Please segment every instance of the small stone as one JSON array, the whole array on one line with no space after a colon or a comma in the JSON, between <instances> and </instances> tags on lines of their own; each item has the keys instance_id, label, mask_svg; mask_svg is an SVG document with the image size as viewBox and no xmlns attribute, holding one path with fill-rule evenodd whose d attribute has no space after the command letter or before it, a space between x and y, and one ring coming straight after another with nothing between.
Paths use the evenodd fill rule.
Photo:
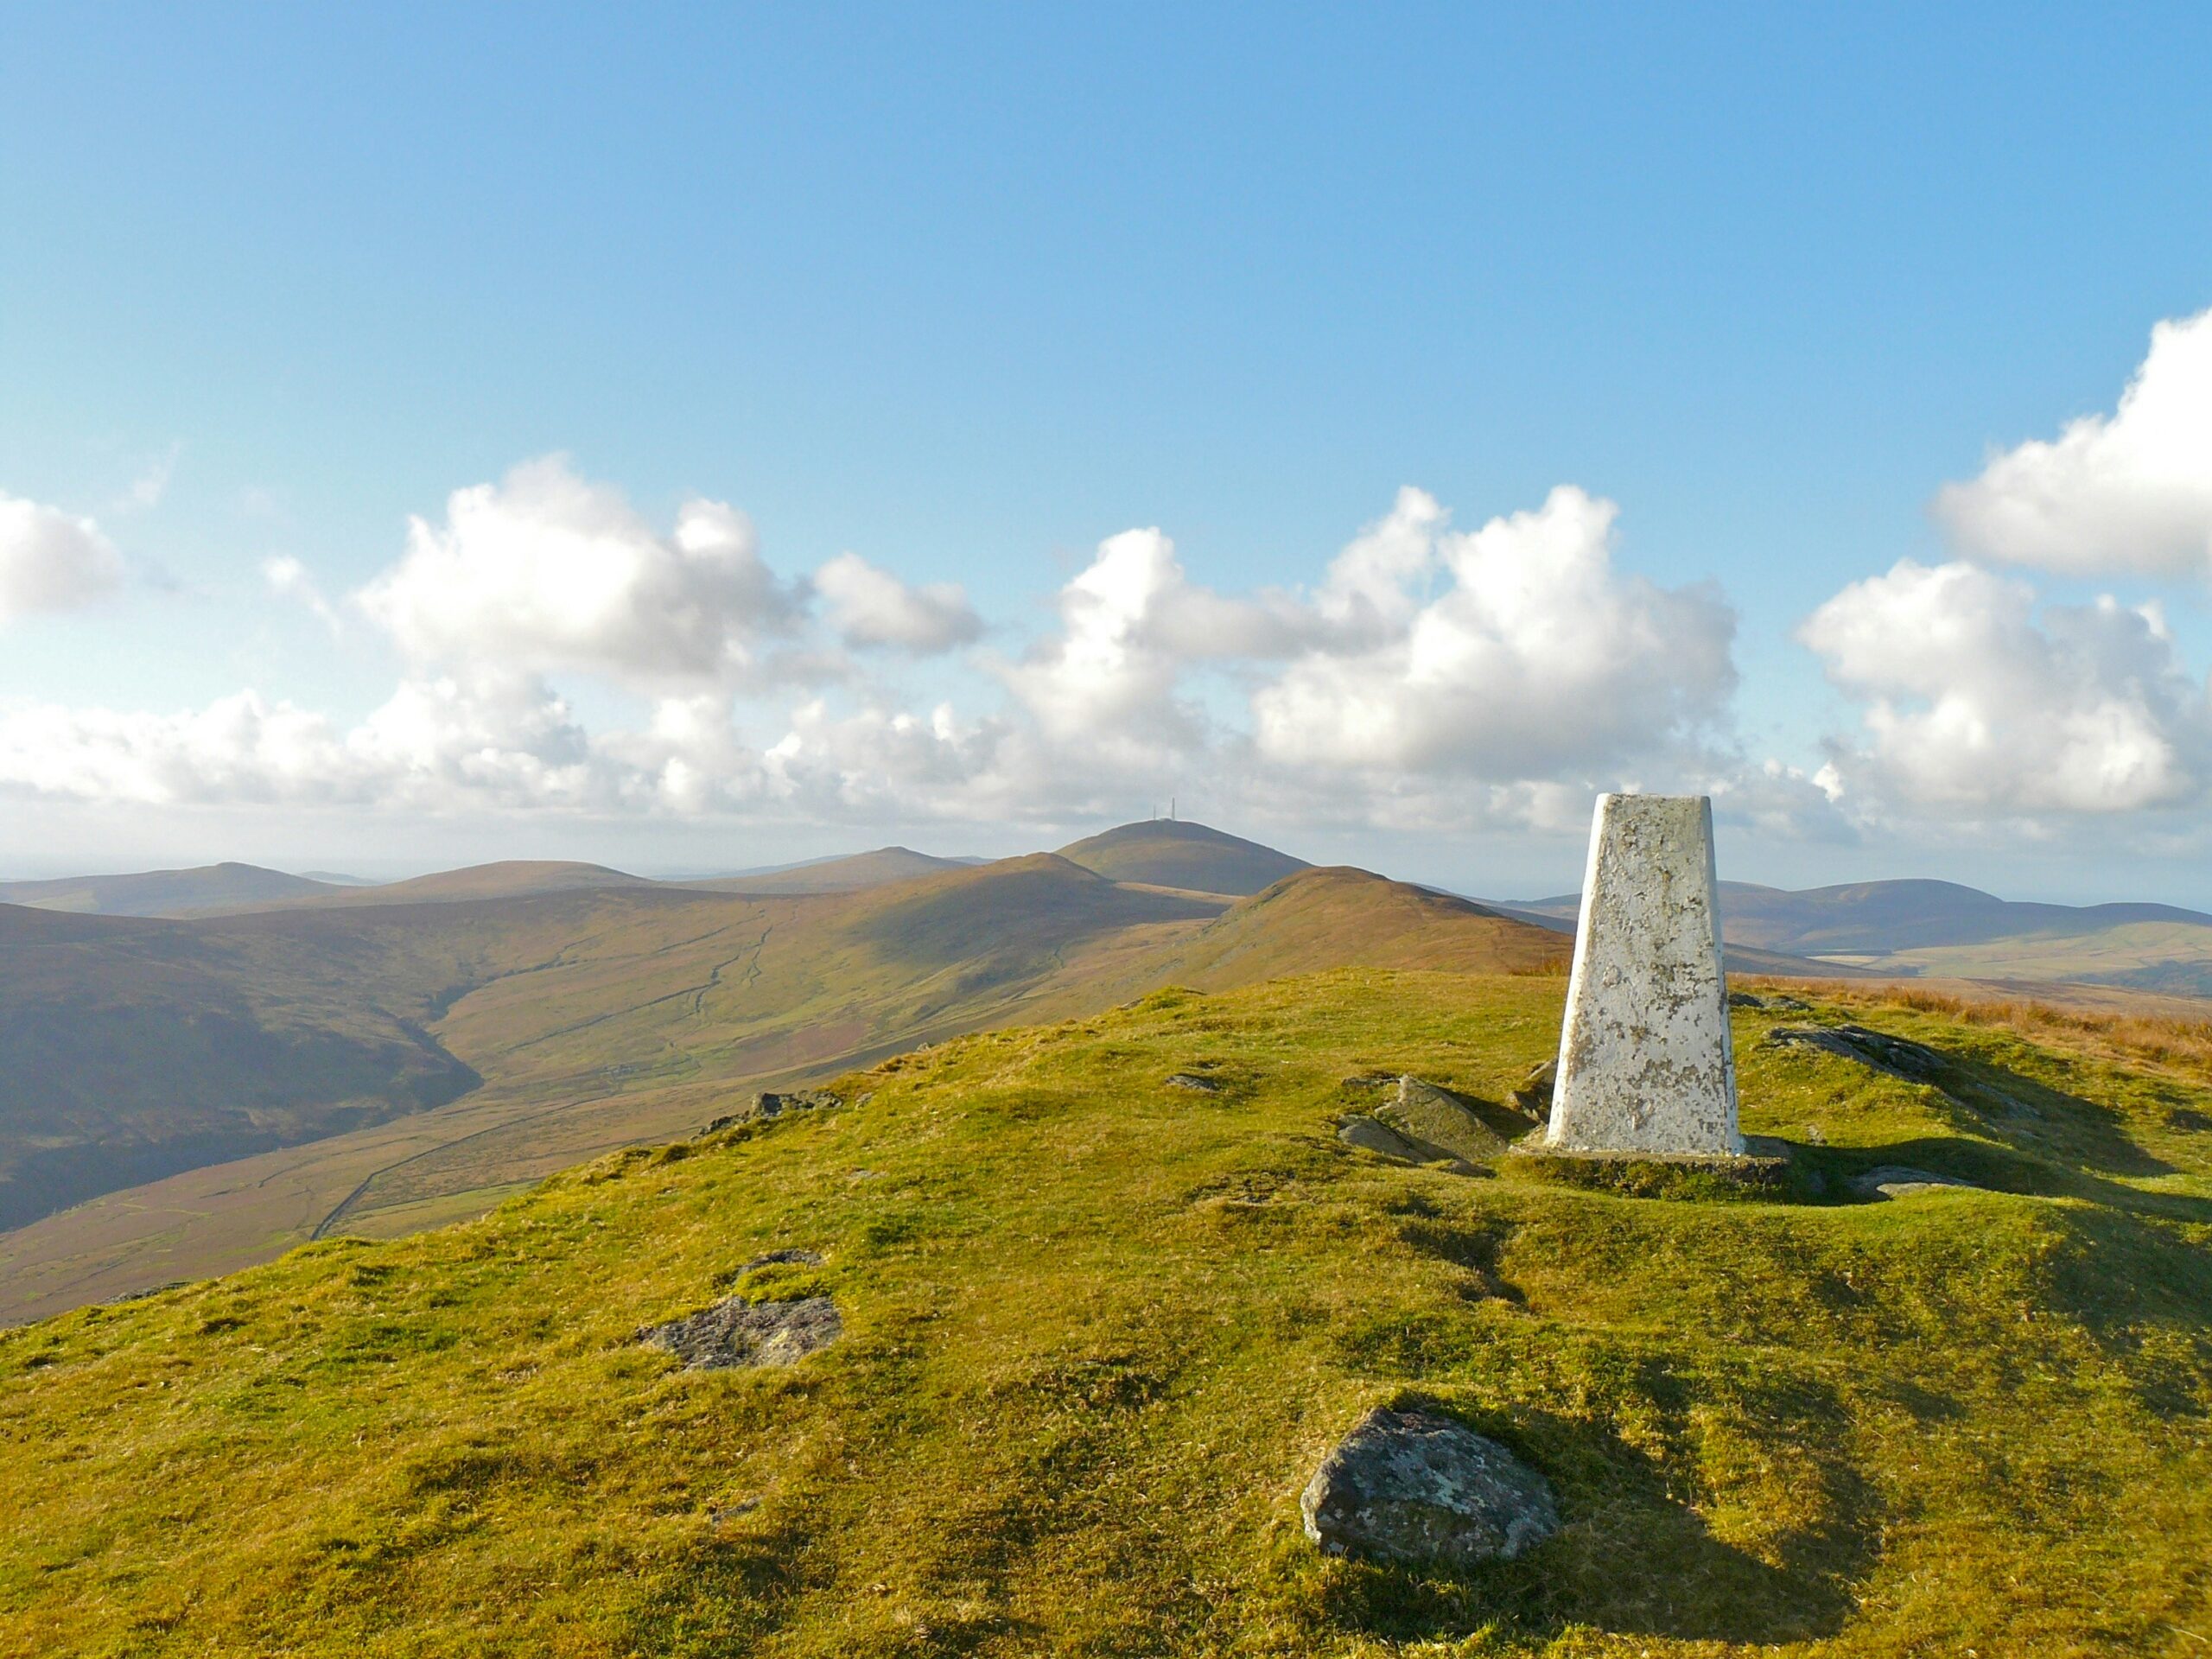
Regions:
<instances>
[{"instance_id":1,"label":"small stone","mask_svg":"<svg viewBox=\"0 0 2212 1659\"><path fill-rule=\"evenodd\" d=\"M1421 1162L1418 1147L1375 1117L1357 1114L1346 1119L1340 1126L1337 1134L1343 1143L1386 1157L1406 1162Z\"/></svg>"},{"instance_id":2,"label":"small stone","mask_svg":"<svg viewBox=\"0 0 2212 1659\"><path fill-rule=\"evenodd\" d=\"M1765 1001L1757 995L1744 991L1731 991L1726 998L1729 1007L1752 1010L1764 1010L1768 1005Z\"/></svg>"},{"instance_id":3,"label":"small stone","mask_svg":"<svg viewBox=\"0 0 2212 1659\"><path fill-rule=\"evenodd\" d=\"M1169 1075L1165 1081L1167 1087L1206 1093L1219 1093L1221 1085L1214 1080L1189 1072L1179 1072Z\"/></svg>"},{"instance_id":4,"label":"small stone","mask_svg":"<svg viewBox=\"0 0 2212 1659\"><path fill-rule=\"evenodd\" d=\"M1908 1166L1883 1166L1864 1172L1850 1181L1853 1192L1865 1198L1897 1198L1944 1189L1981 1190L1974 1183L1960 1178Z\"/></svg>"},{"instance_id":5,"label":"small stone","mask_svg":"<svg viewBox=\"0 0 2212 1659\"><path fill-rule=\"evenodd\" d=\"M1509 1096L1510 1103L1524 1115L1541 1120L1548 1117L1557 1075L1557 1060L1554 1057L1534 1069Z\"/></svg>"},{"instance_id":6,"label":"small stone","mask_svg":"<svg viewBox=\"0 0 2212 1659\"><path fill-rule=\"evenodd\" d=\"M649 1328L639 1333L640 1341L677 1355L687 1370L716 1370L787 1365L831 1344L842 1334L842 1319L830 1297L754 1305L741 1295L732 1295L690 1317Z\"/></svg>"},{"instance_id":7,"label":"small stone","mask_svg":"<svg viewBox=\"0 0 2212 1659\"><path fill-rule=\"evenodd\" d=\"M1300 1497L1306 1534L1327 1554L1404 1561L1439 1560L1461 1566L1517 1556L1559 1529L1556 1503L1547 1478L1503 1446L1439 1414L1378 1408L1370 1411L1324 1459Z\"/></svg>"}]
</instances>

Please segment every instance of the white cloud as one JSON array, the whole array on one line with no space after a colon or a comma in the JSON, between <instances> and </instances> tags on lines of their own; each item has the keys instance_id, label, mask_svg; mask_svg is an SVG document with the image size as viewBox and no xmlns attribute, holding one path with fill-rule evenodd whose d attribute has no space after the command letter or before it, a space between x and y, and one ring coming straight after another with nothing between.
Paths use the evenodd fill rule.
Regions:
<instances>
[{"instance_id":1,"label":"white cloud","mask_svg":"<svg viewBox=\"0 0 2212 1659\"><path fill-rule=\"evenodd\" d=\"M1141 528L1109 537L1058 596L1058 626L1019 661L988 664L1007 695L999 712L904 709L888 689L851 676L779 716L734 701L799 678L838 679L839 659L810 649L793 594L767 573L740 517L712 503L689 503L670 537L654 535L623 500L550 461L454 496L443 525L414 524L404 558L357 596L412 661L390 700L350 727L251 692L170 715L19 705L0 709L0 787L58 796L152 804L232 800L455 812L486 809L852 822L890 819L1058 820L1134 810L1179 790L1247 818L1417 827L1522 826L1571 833L1586 816L1592 784L1663 785L1708 764L1693 734L1727 695L1732 613L1706 589L1664 590L1613 569L1611 505L1563 488L1538 510L1459 536L1433 498L1408 489L1306 589L1224 594L1192 580L1165 533ZM850 642L931 650L971 633L974 616L955 588L920 589L847 555L817 576L826 620ZM638 718L586 724L543 677L559 670L589 671L649 696ZM321 600L305 568L285 557L264 567L270 588L315 610Z\"/></svg>"},{"instance_id":2,"label":"white cloud","mask_svg":"<svg viewBox=\"0 0 2212 1659\"><path fill-rule=\"evenodd\" d=\"M273 594L302 605L334 632L340 631L340 619L335 608L329 604L303 563L295 556L287 555L270 557L263 562L262 573L265 584Z\"/></svg>"},{"instance_id":3,"label":"white cloud","mask_svg":"<svg viewBox=\"0 0 2212 1659\"><path fill-rule=\"evenodd\" d=\"M1978 479L1942 488L1935 501L1936 514L1963 553L2077 575L2133 572L2158 575L2212 575L2212 310L2190 318L2161 322L2153 329L2150 351L2111 416L2088 415L2068 423L2056 441L2031 441L1993 458Z\"/></svg>"},{"instance_id":4,"label":"white cloud","mask_svg":"<svg viewBox=\"0 0 2212 1659\"><path fill-rule=\"evenodd\" d=\"M1392 514L1352 543L1332 566L1320 604L1368 639L1348 648L1329 640L1300 657L1253 698L1255 734L1262 754L1283 765L1361 772L1454 774L1497 781L1554 779L1662 759L1700 724L1717 717L1733 686L1732 610L1709 586L1667 590L1612 569L1614 504L1561 486L1535 511L1494 519L1472 533L1450 533L1435 503L1414 491L1403 493ZM1444 590L1425 600L1420 584L1440 576Z\"/></svg>"},{"instance_id":5,"label":"white cloud","mask_svg":"<svg viewBox=\"0 0 2212 1659\"><path fill-rule=\"evenodd\" d=\"M2157 607L2126 607L2107 596L2088 607L2046 607L2038 619L2031 587L1961 563L1929 568L1908 560L1833 597L1804 624L1800 638L1822 658L1831 681L1866 702L1865 747L1837 744L1834 764L1841 789L1869 809L1889 804L1949 815L2114 814L2177 806L2201 798L2212 772L2212 712L2206 688L2184 674Z\"/></svg>"},{"instance_id":6,"label":"white cloud","mask_svg":"<svg viewBox=\"0 0 2212 1659\"><path fill-rule=\"evenodd\" d=\"M124 573L121 557L92 519L68 515L59 509L0 492L0 624L35 613L64 611L90 604L120 588Z\"/></svg>"},{"instance_id":7,"label":"white cloud","mask_svg":"<svg viewBox=\"0 0 2212 1659\"><path fill-rule=\"evenodd\" d=\"M894 646L918 654L938 653L976 640L982 633L982 623L958 584L945 583L914 588L849 551L826 563L816 574L813 585L829 604L830 624L849 644L856 646Z\"/></svg>"},{"instance_id":8,"label":"white cloud","mask_svg":"<svg viewBox=\"0 0 2212 1659\"><path fill-rule=\"evenodd\" d=\"M791 626L797 604L761 560L751 522L724 503L693 499L680 508L672 534L658 536L615 490L583 480L557 455L518 466L501 482L459 490L449 498L444 525L411 519L405 556L354 595L358 603L418 664L495 665L510 671L585 669L630 683L664 684L730 678L752 666L755 643Z\"/></svg>"}]
</instances>

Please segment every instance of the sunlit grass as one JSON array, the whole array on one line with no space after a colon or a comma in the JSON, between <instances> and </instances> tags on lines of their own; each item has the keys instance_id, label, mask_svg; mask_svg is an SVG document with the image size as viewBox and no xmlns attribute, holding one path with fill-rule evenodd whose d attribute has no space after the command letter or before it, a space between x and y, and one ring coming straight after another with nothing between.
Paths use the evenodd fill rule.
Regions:
<instances>
[{"instance_id":1,"label":"sunlit grass","mask_svg":"<svg viewBox=\"0 0 2212 1659\"><path fill-rule=\"evenodd\" d=\"M1934 1007L1847 1010L1957 1058L1942 1090L1758 1040L1779 1015L1737 1015L1747 1129L1786 1138L1834 1182L1784 1202L1656 1200L1384 1164L1335 1140L1351 1076L1404 1070L1497 1102L1556 1041L1558 981L1348 972L1210 996L1168 991L1094 1020L961 1039L848 1078L843 1109L586 1166L464 1225L387 1243L334 1239L251 1272L0 1334L0 1650L147 1654L1128 1654L2180 1652L2212 1627L2212 1135L2175 1124L2212 1106L2202 1080L2129 1067L2095 1033L1970 1022ZM1373 1402L1426 1397L1514 1445L1552 1476L1567 1528L1524 1560L1454 1577L1322 1560L1299 1533L1295 1493L1326 1446ZM796 1245L826 1259L747 1280L750 1294L835 1296L845 1338L786 1372L683 1374L635 1332L712 1301L753 1256ZM1872 1205L1837 1202L1848 1173L1882 1161L1923 1161L2001 1186ZM1163 1086L1191 1070L1220 1084L1213 1094Z\"/></svg>"}]
</instances>

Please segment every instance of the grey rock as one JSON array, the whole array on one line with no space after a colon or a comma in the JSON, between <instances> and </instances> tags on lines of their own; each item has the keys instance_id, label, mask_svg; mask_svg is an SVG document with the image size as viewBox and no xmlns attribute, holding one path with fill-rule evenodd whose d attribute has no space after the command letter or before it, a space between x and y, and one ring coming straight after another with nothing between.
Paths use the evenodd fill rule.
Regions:
<instances>
[{"instance_id":1,"label":"grey rock","mask_svg":"<svg viewBox=\"0 0 2212 1659\"><path fill-rule=\"evenodd\" d=\"M1206 1093L1219 1093L1221 1085L1214 1080L1189 1072L1178 1072L1166 1077L1165 1083L1167 1087Z\"/></svg>"},{"instance_id":2,"label":"grey rock","mask_svg":"<svg viewBox=\"0 0 2212 1659\"><path fill-rule=\"evenodd\" d=\"M828 1090L803 1090L783 1092L763 1092L756 1095L742 1109L715 1118L698 1132L703 1136L753 1122L772 1120L791 1113L836 1108L842 1103L839 1096Z\"/></svg>"},{"instance_id":3,"label":"grey rock","mask_svg":"<svg viewBox=\"0 0 2212 1659\"><path fill-rule=\"evenodd\" d=\"M1752 993L1743 991L1730 991L1726 998L1729 1007L1758 1010L1764 1009L1768 1005L1763 998Z\"/></svg>"},{"instance_id":4,"label":"grey rock","mask_svg":"<svg viewBox=\"0 0 2212 1659\"><path fill-rule=\"evenodd\" d=\"M1510 1095L1510 1103L1523 1114L1541 1120L1548 1117L1557 1076L1557 1061L1555 1058L1543 1063L1530 1072Z\"/></svg>"},{"instance_id":5,"label":"grey rock","mask_svg":"<svg viewBox=\"0 0 2212 1659\"><path fill-rule=\"evenodd\" d=\"M1374 1116L1410 1144L1421 1161L1448 1160L1470 1168L1505 1152L1510 1141L1480 1117L1468 1101L1449 1089L1409 1076L1400 1077L1395 1096L1375 1109Z\"/></svg>"},{"instance_id":6,"label":"grey rock","mask_svg":"<svg viewBox=\"0 0 2212 1659\"><path fill-rule=\"evenodd\" d=\"M1853 1025L1834 1027L1784 1026L1773 1027L1763 1040L1764 1046L1810 1048L1855 1062L1887 1075L1914 1083L1936 1084L1942 1075L1945 1063L1942 1055L1924 1046Z\"/></svg>"},{"instance_id":7,"label":"grey rock","mask_svg":"<svg viewBox=\"0 0 2212 1659\"><path fill-rule=\"evenodd\" d=\"M1976 1184L1961 1178L1903 1166L1883 1166L1864 1172L1851 1179L1852 1190L1861 1197L1894 1198L1946 1189L1981 1190Z\"/></svg>"},{"instance_id":8,"label":"grey rock","mask_svg":"<svg viewBox=\"0 0 2212 1659\"><path fill-rule=\"evenodd\" d=\"M1461 1566L1517 1556L1559 1530L1556 1503L1548 1479L1506 1448L1440 1414L1372 1409L1324 1459L1300 1497L1306 1535L1331 1554L1404 1561L1439 1560Z\"/></svg>"},{"instance_id":9,"label":"grey rock","mask_svg":"<svg viewBox=\"0 0 2212 1659\"><path fill-rule=\"evenodd\" d=\"M1374 1116L1357 1115L1347 1118L1339 1127L1337 1135L1343 1143L1389 1158L1408 1162L1422 1161L1420 1149Z\"/></svg>"},{"instance_id":10,"label":"grey rock","mask_svg":"<svg viewBox=\"0 0 2212 1659\"><path fill-rule=\"evenodd\" d=\"M719 1370L787 1365L835 1342L842 1333L842 1320L831 1300L823 1296L756 1305L735 1294L685 1319L648 1328L639 1332L639 1340L677 1355L689 1370Z\"/></svg>"}]
</instances>

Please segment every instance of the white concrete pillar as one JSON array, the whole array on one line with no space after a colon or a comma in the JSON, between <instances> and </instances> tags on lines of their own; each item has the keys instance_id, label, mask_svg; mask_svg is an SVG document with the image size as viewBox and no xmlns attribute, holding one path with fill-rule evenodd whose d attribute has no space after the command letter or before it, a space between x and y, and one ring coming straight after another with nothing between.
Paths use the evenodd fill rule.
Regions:
<instances>
[{"instance_id":1,"label":"white concrete pillar","mask_svg":"<svg viewBox=\"0 0 2212 1659\"><path fill-rule=\"evenodd\" d=\"M1546 1148L1571 1152L1723 1156L1743 1154L1715 899L1717 887L1709 798L1605 794L1597 802Z\"/></svg>"}]
</instances>

